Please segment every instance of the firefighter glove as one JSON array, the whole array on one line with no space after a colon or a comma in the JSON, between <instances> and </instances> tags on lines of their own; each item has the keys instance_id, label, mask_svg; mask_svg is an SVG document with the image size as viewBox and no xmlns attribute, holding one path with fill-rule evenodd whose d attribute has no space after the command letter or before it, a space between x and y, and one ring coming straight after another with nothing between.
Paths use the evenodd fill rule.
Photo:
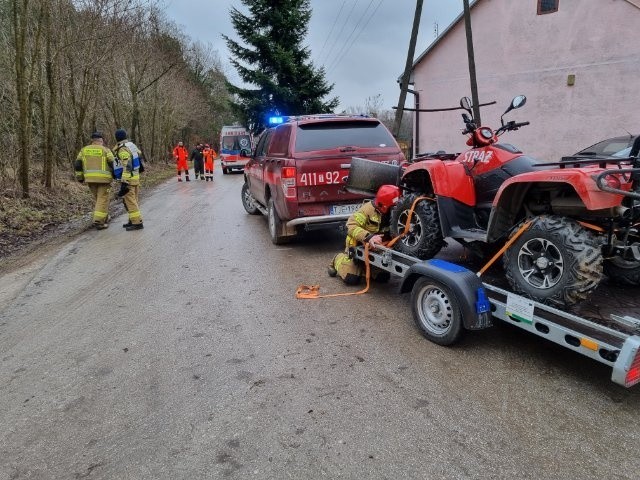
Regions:
<instances>
[{"instance_id":1,"label":"firefighter glove","mask_svg":"<svg viewBox=\"0 0 640 480\"><path fill-rule=\"evenodd\" d=\"M119 197L123 197L128 193L130 189L128 184L126 183L121 183L119 192L118 192L117 196Z\"/></svg>"}]
</instances>

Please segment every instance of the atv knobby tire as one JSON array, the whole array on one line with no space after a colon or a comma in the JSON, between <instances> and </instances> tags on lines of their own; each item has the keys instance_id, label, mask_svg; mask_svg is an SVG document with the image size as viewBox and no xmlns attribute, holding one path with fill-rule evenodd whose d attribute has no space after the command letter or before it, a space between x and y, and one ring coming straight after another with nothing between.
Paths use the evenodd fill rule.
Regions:
<instances>
[{"instance_id":1,"label":"atv knobby tire","mask_svg":"<svg viewBox=\"0 0 640 480\"><path fill-rule=\"evenodd\" d=\"M604 265L604 272L611 282L621 285L625 285L636 286L640 285L640 262L632 260L627 260L618 256L605 260Z\"/></svg>"},{"instance_id":2,"label":"atv knobby tire","mask_svg":"<svg viewBox=\"0 0 640 480\"><path fill-rule=\"evenodd\" d=\"M598 240L592 233L573 220L558 216L543 216L534 219L528 230L524 232L504 254L503 259L506 276L513 290L545 304L559 306L572 305L584 300L599 284L603 277L603 260Z\"/></svg>"},{"instance_id":3,"label":"atv knobby tire","mask_svg":"<svg viewBox=\"0 0 640 480\"><path fill-rule=\"evenodd\" d=\"M436 202L429 200L422 200L416 206L412 216L409 233L395 243L394 249L401 252L424 260L432 258L438 253L445 244L440 224L439 216ZM406 219L417 194L402 197L396 206L391 211L390 227L393 238L403 232Z\"/></svg>"}]
</instances>

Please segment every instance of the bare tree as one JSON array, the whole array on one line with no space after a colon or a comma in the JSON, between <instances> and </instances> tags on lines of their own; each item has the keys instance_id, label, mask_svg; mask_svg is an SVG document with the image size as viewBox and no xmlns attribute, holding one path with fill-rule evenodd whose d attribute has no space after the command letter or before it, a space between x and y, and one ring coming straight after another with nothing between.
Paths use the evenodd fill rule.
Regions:
<instances>
[{"instance_id":1,"label":"bare tree","mask_svg":"<svg viewBox=\"0 0 640 480\"><path fill-rule=\"evenodd\" d=\"M15 77L15 87L19 113L17 130L19 145L18 157L19 161L19 176L23 198L28 198L30 185L29 168L29 161L31 153L31 135L33 88L33 81L38 60L42 29L40 22L30 22L29 20L36 11L36 5L28 0L12 0L12 29L13 37Z\"/></svg>"},{"instance_id":2,"label":"bare tree","mask_svg":"<svg viewBox=\"0 0 640 480\"><path fill-rule=\"evenodd\" d=\"M75 155L93 129L104 130L108 137L117 127L125 127L136 141L142 144L148 159L167 158L170 146L177 138L213 141L222 125L232 120L225 82L226 78L217 53L209 45L193 42L173 23L167 19L155 0L8 0L0 3L0 107L5 115L0 120L0 182L4 185L18 185L23 197L29 197L33 179L39 179L48 190L53 188L58 167L68 170ZM64 28L59 28L60 19L64 19Z\"/></svg>"}]
</instances>

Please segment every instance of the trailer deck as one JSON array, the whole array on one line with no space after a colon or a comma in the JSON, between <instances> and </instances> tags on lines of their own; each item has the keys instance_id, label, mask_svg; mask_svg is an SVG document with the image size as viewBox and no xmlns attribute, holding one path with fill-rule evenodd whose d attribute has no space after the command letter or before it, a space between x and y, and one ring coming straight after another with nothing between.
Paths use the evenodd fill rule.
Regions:
<instances>
[{"instance_id":1,"label":"trailer deck","mask_svg":"<svg viewBox=\"0 0 640 480\"><path fill-rule=\"evenodd\" d=\"M581 316L531 300L489 283L481 282L491 306L491 316L496 318L612 367L612 381L626 387L631 387L640 381L640 320L631 316L611 314L606 325L593 319ZM406 281L410 277L416 275L416 266L438 269L444 260L421 260L381 246L378 250L368 252L368 259L370 264ZM365 262L365 247L355 247L355 258ZM476 303L475 291L470 289L467 299L457 299L463 302ZM455 271L449 270L446 274L453 278ZM421 276L427 270L420 268Z\"/></svg>"}]
</instances>

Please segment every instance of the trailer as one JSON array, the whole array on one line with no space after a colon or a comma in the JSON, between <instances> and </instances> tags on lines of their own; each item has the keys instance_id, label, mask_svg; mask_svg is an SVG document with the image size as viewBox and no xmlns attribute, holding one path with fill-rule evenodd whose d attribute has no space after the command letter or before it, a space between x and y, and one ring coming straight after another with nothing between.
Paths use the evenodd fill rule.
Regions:
<instances>
[{"instance_id":1,"label":"trailer","mask_svg":"<svg viewBox=\"0 0 640 480\"><path fill-rule=\"evenodd\" d=\"M427 339L441 345L451 345L457 342L465 331L483 329L493 325L493 319L498 319L612 367L612 381L627 388L640 382L640 320L629 316L611 315L610 327L596 322L532 300L483 282L478 275L460 265L439 259L421 260L385 247L381 247L367 253L369 265L386 271L395 276L402 278L400 293L411 293L411 306L414 319ZM353 251L354 257L365 263L366 249L359 245Z\"/></svg>"}]
</instances>

